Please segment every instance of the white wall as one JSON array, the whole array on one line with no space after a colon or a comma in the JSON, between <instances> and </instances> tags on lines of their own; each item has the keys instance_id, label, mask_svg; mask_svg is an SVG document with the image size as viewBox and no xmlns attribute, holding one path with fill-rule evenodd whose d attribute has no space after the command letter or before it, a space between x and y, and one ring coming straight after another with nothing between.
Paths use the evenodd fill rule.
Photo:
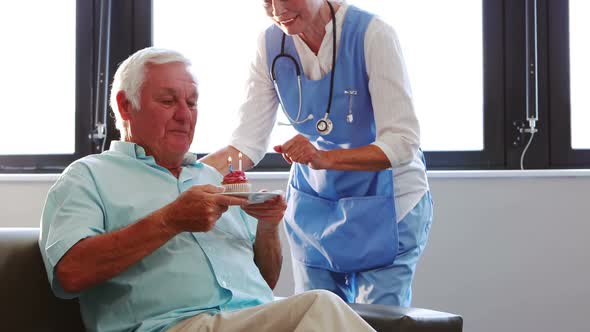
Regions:
<instances>
[{"instance_id":1,"label":"white wall","mask_svg":"<svg viewBox=\"0 0 590 332\"><path fill-rule=\"evenodd\" d=\"M430 181L435 202L435 218L428 247L418 268L414 286L414 306L462 314L466 331L490 332L503 331L588 331L587 318L590 314L590 244L587 238L590 233L590 177L587 172L571 172L564 176L550 172L527 172L505 172L473 174L431 172ZM38 181L25 181L11 177L0 177L0 227L19 226L37 226L45 195L54 178L43 177ZM293 291L288 244L284 241L284 265L276 295L289 295ZM287 181L284 175L261 179L260 175L251 175L255 188L283 189Z\"/></svg>"}]
</instances>

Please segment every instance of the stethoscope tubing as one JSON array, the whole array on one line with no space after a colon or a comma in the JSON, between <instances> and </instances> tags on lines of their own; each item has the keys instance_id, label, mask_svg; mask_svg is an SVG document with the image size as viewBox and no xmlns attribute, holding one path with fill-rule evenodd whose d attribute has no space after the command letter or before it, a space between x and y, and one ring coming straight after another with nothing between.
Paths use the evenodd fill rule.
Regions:
<instances>
[{"instance_id":1,"label":"stethoscope tubing","mask_svg":"<svg viewBox=\"0 0 590 332\"><path fill-rule=\"evenodd\" d=\"M301 90L302 86L301 83L301 77L297 76L299 96L299 106L296 118L292 119L286 111L283 113L289 118L290 123L279 122L279 125L285 125L300 124L308 121L313 119L313 114L309 114L309 115L306 119L300 120L300 118L302 107L302 95ZM281 96L279 92L277 83L273 80L274 87L277 92L278 97L280 105L283 110L287 110L286 109Z\"/></svg>"},{"instance_id":2,"label":"stethoscope tubing","mask_svg":"<svg viewBox=\"0 0 590 332\"><path fill-rule=\"evenodd\" d=\"M281 51L273 60L271 66L271 78L281 106L291 125L303 123L313 119L313 114L311 114L303 120L300 119L302 108L302 94L301 73L301 69L296 59L291 55L284 52L286 35L287 34L283 33L281 44ZM298 82L298 88L299 106L296 118L292 119L286 109L281 96L276 79L275 70L276 61L283 57L287 58L294 64ZM316 124L316 129L320 135L327 135L333 130L333 124L329 117L333 96L334 82L336 59L336 24L335 13L332 5L327 1L329 7L331 12L333 27L333 43L332 66L330 81L330 88L327 109L325 115ZM288 125L290 124L280 123L279 124Z\"/></svg>"}]
</instances>

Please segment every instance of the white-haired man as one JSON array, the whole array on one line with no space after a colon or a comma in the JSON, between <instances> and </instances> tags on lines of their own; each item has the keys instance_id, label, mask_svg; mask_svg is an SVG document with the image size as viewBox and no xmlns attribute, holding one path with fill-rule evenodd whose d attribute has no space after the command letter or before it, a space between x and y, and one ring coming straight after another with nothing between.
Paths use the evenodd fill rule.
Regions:
<instances>
[{"instance_id":1,"label":"white-haired man","mask_svg":"<svg viewBox=\"0 0 590 332\"><path fill-rule=\"evenodd\" d=\"M123 140L112 142L109 152L85 157L71 164L49 191L42 217L42 230L39 243L51 286L56 295L63 298L79 298L84 324L89 331L252 331L312 331L371 330L367 324L336 296L324 291L311 292L274 302L272 291L278 279L282 260L278 228L286 208L285 199L278 197L259 204L249 204L242 198L221 195L221 175L214 169L197 161L188 151L192 142L197 116L197 84L189 69L190 62L178 52L148 47L135 53L119 66L111 91L111 106L115 112Z\"/></svg>"}]
</instances>

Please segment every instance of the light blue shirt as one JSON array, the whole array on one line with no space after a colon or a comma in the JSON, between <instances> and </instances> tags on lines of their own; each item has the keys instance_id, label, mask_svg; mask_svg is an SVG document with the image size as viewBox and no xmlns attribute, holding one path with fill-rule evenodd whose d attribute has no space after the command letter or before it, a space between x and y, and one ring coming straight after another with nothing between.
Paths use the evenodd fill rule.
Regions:
<instances>
[{"instance_id":1,"label":"light blue shirt","mask_svg":"<svg viewBox=\"0 0 590 332\"><path fill-rule=\"evenodd\" d=\"M198 162L183 166L178 180L166 169L156 164L153 157L145 155L144 149L136 144L124 142L112 142L110 150L99 155L90 155L71 164L49 191L42 217L40 248L52 289L59 298L79 298L83 321L88 331L162 331L183 319L205 312L212 313L249 307L272 301L273 295L254 262L253 246L257 224L255 219L247 215L238 207L231 207L218 221L211 231L204 233L183 232L117 276L79 294L72 294L64 291L55 275L55 266L66 252L81 239L113 231L133 223L173 201L184 191L193 185L221 183L222 175L211 167Z\"/></svg>"}]
</instances>

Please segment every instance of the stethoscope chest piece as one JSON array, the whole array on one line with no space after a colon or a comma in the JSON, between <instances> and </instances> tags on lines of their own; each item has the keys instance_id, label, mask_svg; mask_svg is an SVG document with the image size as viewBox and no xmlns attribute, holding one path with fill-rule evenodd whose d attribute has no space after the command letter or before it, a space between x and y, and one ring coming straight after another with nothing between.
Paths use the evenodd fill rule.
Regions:
<instances>
[{"instance_id":1,"label":"stethoscope chest piece","mask_svg":"<svg viewBox=\"0 0 590 332\"><path fill-rule=\"evenodd\" d=\"M316 126L317 132L321 135L327 135L331 132L333 128L333 124L331 120L326 116L325 117L317 121Z\"/></svg>"}]
</instances>

